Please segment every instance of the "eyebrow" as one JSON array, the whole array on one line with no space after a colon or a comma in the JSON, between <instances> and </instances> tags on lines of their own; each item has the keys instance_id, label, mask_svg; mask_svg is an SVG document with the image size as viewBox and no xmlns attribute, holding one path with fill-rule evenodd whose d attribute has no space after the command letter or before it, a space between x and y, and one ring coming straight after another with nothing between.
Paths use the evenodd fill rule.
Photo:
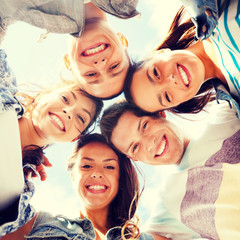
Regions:
<instances>
[{"instance_id":1,"label":"eyebrow","mask_svg":"<svg viewBox=\"0 0 240 240\"><path fill-rule=\"evenodd\" d=\"M125 70L124 66L121 70L112 74L112 77L118 76L120 74Z\"/></svg>"},{"instance_id":2,"label":"eyebrow","mask_svg":"<svg viewBox=\"0 0 240 240\"><path fill-rule=\"evenodd\" d=\"M87 157L83 157L82 160L88 160L86 161L94 162L95 160L91 158ZM115 161L118 162L118 160L116 159L110 158L108 159L104 159L103 162Z\"/></svg>"},{"instance_id":3,"label":"eyebrow","mask_svg":"<svg viewBox=\"0 0 240 240\"><path fill-rule=\"evenodd\" d=\"M115 73L111 74L111 77L115 77L122 73L123 72L125 68L123 67L121 70ZM91 85L95 84L99 84L100 82L100 80L96 79L98 80L96 80L89 82L87 82Z\"/></svg>"},{"instance_id":4,"label":"eyebrow","mask_svg":"<svg viewBox=\"0 0 240 240\"><path fill-rule=\"evenodd\" d=\"M154 81L151 77L148 71L150 69L147 69L146 74L148 78L151 83L154 83Z\"/></svg>"},{"instance_id":5,"label":"eyebrow","mask_svg":"<svg viewBox=\"0 0 240 240\"><path fill-rule=\"evenodd\" d=\"M93 81L87 83L91 85L93 84L97 84L101 81L97 80L95 80Z\"/></svg>"},{"instance_id":6,"label":"eyebrow","mask_svg":"<svg viewBox=\"0 0 240 240\"><path fill-rule=\"evenodd\" d=\"M165 107L167 106L164 104L163 104L161 95L158 95L158 100L161 105Z\"/></svg>"},{"instance_id":7,"label":"eyebrow","mask_svg":"<svg viewBox=\"0 0 240 240\"><path fill-rule=\"evenodd\" d=\"M75 100L77 100L76 94L72 91L70 91L70 92Z\"/></svg>"},{"instance_id":8,"label":"eyebrow","mask_svg":"<svg viewBox=\"0 0 240 240\"><path fill-rule=\"evenodd\" d=\"M89 111L87 109L83 108L83 111L87 113L89 116L91 120L91 115Z\"/></svg>"}]
</instances>

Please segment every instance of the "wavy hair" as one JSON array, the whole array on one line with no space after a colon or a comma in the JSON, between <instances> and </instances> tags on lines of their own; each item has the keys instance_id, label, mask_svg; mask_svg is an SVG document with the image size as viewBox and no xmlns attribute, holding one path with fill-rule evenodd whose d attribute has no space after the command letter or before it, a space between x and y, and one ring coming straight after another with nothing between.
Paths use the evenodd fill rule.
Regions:
<instances>
[{"instance_id":1,"label":"wavy hair","mask_svg":"<svg viewBox=\"0 0 240 240\"><path fill-rule=\"evenodd\" d=\"M138 239L140 233L138 228L137 223L134 222L134 218L140 195L142 191L140 193L140 186L137 172L133 164L126 156L115 149L112 145L108 144L107 139L103 135L96 133L88 134L79 139L72 155L69 159L67 169L72 170L78 160L78 153L81 148L90 143L95 142L99 142L107 145L111 149L115 152L118 157L119 161L120 176L119 181L119 189L116 196L110 204L108 215L108 229L115 227L122 226L122 237L125 239Z\"/></svg>"}]
</instances>

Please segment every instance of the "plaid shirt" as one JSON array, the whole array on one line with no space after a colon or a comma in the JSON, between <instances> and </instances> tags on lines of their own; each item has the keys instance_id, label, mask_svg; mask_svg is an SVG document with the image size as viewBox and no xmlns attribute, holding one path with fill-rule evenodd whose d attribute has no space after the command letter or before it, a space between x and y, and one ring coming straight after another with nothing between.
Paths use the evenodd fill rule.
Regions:
<instances>
[{"instance_id":1,"label":"plaid shirt","mask_svg":"<svg viewBox=\"0 0 240 240\"><path fill-rule=\"evenodd\" d=\"M15 21L23 21L40 28L46 29L48 32L59 33L69 33L79 38L83 34L85 21L84 10L84 0L14 0L0 0L0 38L5 34L8 25ZM120 18L124 18L125 19L133 17L139 14L136 10L136 6L139 0L92 0L91 2L105 12Z\"/></svg>"},{"instance_id":2,"label":"plaid shirt","mask_svg":"<svg viewBox=\"0 0 240 240\"><path fill-rule=\"evenodd\" d=\"M7 111L10 109L15 109L15 110L18 115L18 119L19 117L20 119L24 112L23 108L16 98L15 99L15 95L17 92L17 85L15 76L13 72L8 65L7 61L6 60L7 56L5 52L4 51L0 49L0 113Z\"/></svg>"}]
</instances>

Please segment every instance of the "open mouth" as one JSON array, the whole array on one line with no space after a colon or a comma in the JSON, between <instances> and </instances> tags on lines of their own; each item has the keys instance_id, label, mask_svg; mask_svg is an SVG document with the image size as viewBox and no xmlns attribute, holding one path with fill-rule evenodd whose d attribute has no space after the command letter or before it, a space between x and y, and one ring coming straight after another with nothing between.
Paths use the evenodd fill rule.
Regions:
<instances>
[{"instance_id":1,"label":"open mouth","mask_svg":"<svg viewBox=\"0 0 240 240\"><path fill-rule=\"evenodd\" d=\"M177 64L177 68L180 76L183 83L186 87L189 87L190 81L189 74L187 70L184 66Z\"/></svg>"},{"instance_id":2,"label":"open mouth","mask_svg":"<svg viewBox=\"0 0 240 240\"><path fill-rule=\"evenodd\" d=\"M90 47L82 52L81 55L84 56L92 56L99 53L104 51L104 50L108 48L109 45L107 44L99 44L95 45L91 47Z\"/></svg>"},{"instance_id":3,"label":"open mouth","mask_svg":"<svg viewBox=\"0 0 240 240\"><path fill-rule=\"evenodd\" d=\"M87 190L91 193L104 193L109 187L105 185L101 185L103 184L99 185L98 184L96 185L88 185L86 186Z\"/></svg>"},{"instance_id":4,"label":"open mouth","mask_svg":"<svg viewBox=\"0 0 240 240\"><path fill-rule=\"evenodd\" d=\"M66 132L65 131L65 127L64 124L60 118L56 115L51 113L49 113L49 115L53 123L56 127L62 131Z\"/></svg>"},{"instance_id":5,"label":"open mouth","mask_svg":"<svg viewBox=\"0 0 240 240\"><path fill-rule=\"evenodd\" d=\"M164 135L157 149L156 153L154 157L159 157L163 155L164 155L165 151L166 153L167 145L167 139L165 135Z\"/></svg>"}]
</instances>

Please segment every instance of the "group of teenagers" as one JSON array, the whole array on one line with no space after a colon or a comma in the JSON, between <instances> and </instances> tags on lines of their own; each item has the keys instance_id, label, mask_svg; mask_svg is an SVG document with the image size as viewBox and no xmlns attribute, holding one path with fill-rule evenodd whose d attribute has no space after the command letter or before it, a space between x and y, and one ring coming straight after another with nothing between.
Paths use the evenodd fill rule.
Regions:
<instances>
[{"instance_id":1,"label":"group of teenagers","mask_svg":"<svg viewBox=\"0 0 240 240\"><path fill-rule=\"evenodd\" d=\"M240 109L240 0L181 1L183 5L174 18L167 35L155 50L142 60L133 61L127 53L127 40L123 34L117 33L109 26L106 13L125 19L136 17L138 0L0 0L0 42L4 41L8 26L17 21L23 21L54 33L69 34L69 48L63 59L66 67L72 74L72 80L62 80L55 86L32 93L19 91L16 78L7 61L7 53L0 48L0 118L1 138L0 163L0 240L75 239L139 239L143 240L190 239L240 239ZM46 168L52 164L44 154L44 149L57 142L73 142L75 149L67 163L74 188L81 202L80 218L72 219L65 216L55 216L44 211L36 212L30 202L35 190L31 178L38 175L46 181ZM139 182L135 160L152 165L176 165L175 171L170 173L164 182L159 182L161 189L156 194L157 203L143 230L139 225L136 211L142 191ZM168 119L169 113L177 115L188 114L196 114L207 109L208 123L199 136L188 136L185 130ZM123 101L115 103L102 111L104 101L118 96L123 92L125 97ZM102 133L93 133L97 123ZM190 14L190 18L183 17L186 11Z\"/></svg>"}]
</instances>

